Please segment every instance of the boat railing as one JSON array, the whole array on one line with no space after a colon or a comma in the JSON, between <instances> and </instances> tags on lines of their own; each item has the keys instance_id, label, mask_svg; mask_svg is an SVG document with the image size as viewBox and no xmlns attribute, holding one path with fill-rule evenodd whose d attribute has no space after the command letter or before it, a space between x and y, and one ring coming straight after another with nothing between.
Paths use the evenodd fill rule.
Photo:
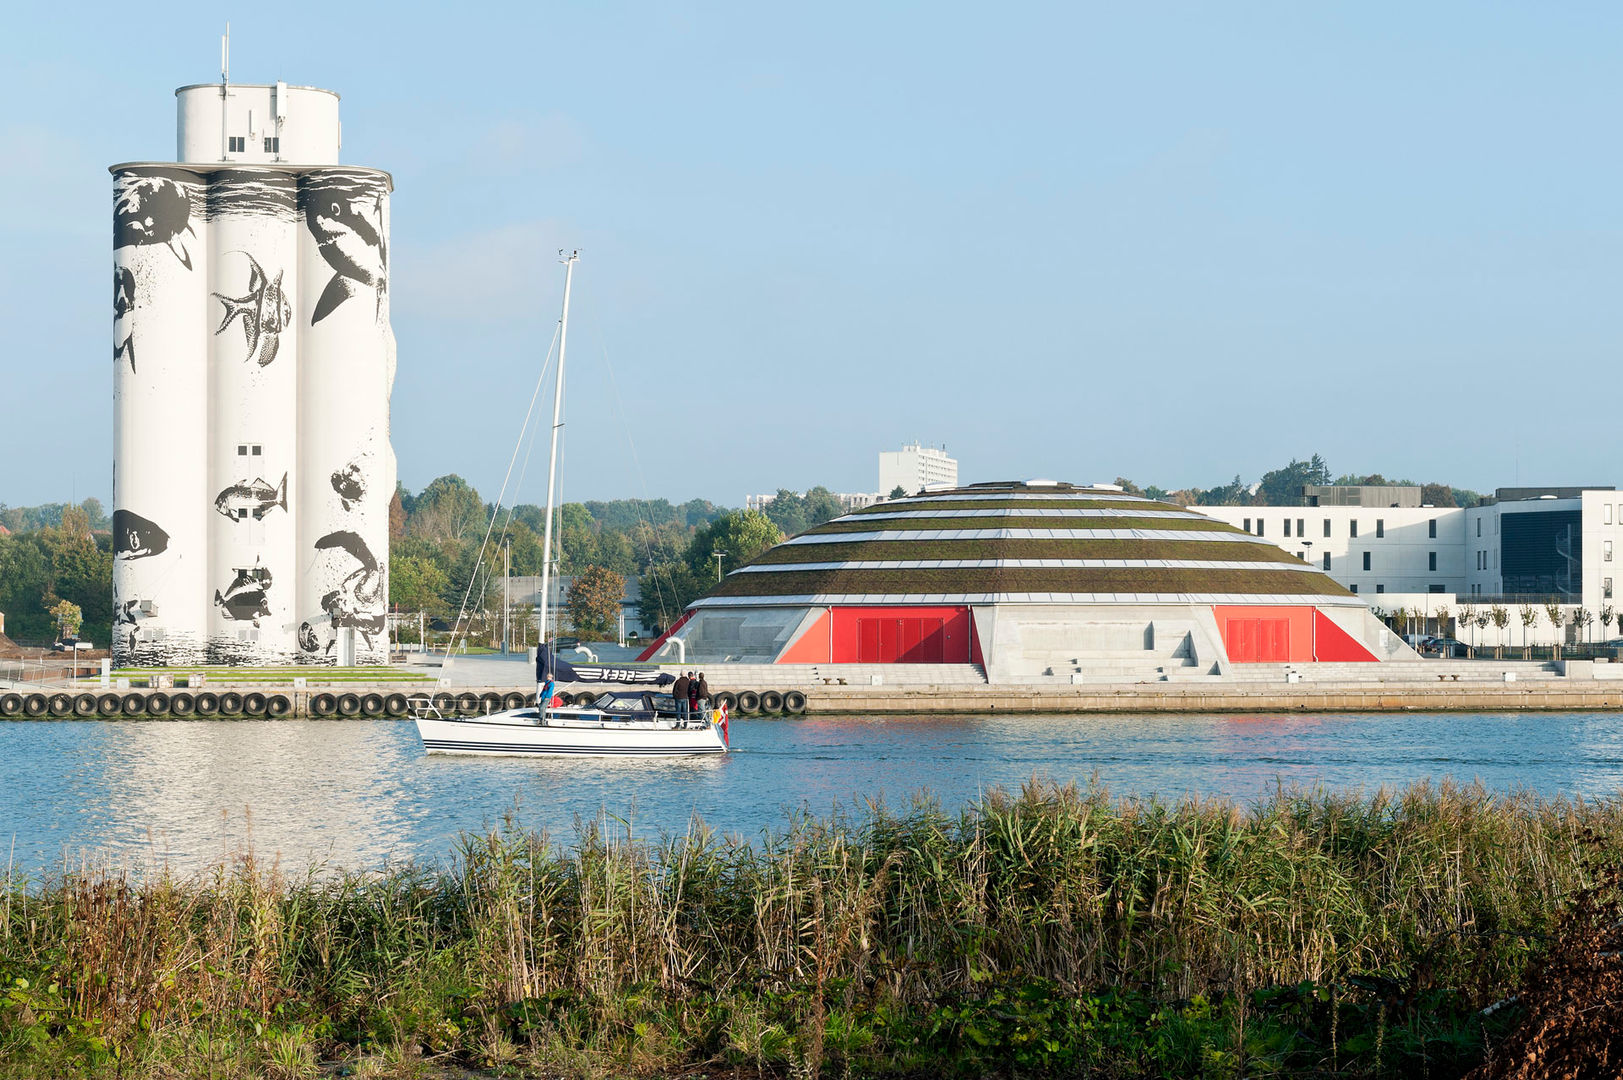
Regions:
<instances>
[{"instance_id":1,"label":"boat railing","mask_svg":"<svg viewBox=\"0 0 1623 1080\"><path fill-rule=\"evenodd\" d=\"M439 709L434 705L432 696L426 693L408 695L408 715L413 719L425 719L442 720L446 718Z\"/></svg>"}]
</instances>

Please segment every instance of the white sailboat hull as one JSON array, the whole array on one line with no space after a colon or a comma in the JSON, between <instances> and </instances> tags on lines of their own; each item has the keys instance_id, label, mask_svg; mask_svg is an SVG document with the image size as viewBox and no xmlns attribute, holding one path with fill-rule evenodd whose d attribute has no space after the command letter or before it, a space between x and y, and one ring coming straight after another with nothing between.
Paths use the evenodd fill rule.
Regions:
<instances>
[{"instance_id":1,"label":"white sailboat hull","mask_svg":"<svg viewBox=\"0 0 1623 1080\"><path fill-rule=\"evenodd\" d=\"M728 747L717 724L682 725L666 721L604 719L592 714L549 714L547 724L538 723L534 707L469 719L419 718L415 720L426 753L525 756L658 756L727 753Z\"/></svg>"}]
</instances>

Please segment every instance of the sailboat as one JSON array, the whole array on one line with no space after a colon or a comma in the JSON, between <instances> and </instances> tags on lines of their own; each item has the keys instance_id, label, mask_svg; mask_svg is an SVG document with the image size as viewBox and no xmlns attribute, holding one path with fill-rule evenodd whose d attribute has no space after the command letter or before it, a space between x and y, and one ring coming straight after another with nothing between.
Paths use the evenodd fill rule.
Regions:
<instances>
[{"instance_id":1,"label":"sailboat","mask_svg":"<svg viewBox=\"0 0 1623 1080\"><path fill-rule=\"evenodd\" d=\"M663 689L676 679L656 669L574 666L558 658L548 638L548 609L559 432L562 426L562 405L569 305L573 270L579 254L559 252L566 269L550 456L539 612L541 640L537 653L537 704L471 718L445 718L425 699L413 703L413 715L425 752L492 755L585 756L655 756L726 753L729 747L726 706L692 711ZM552 691L557 682L615 685L623 689L607 689L584 703L564 706Z\"/></svg>"}]
</instances>

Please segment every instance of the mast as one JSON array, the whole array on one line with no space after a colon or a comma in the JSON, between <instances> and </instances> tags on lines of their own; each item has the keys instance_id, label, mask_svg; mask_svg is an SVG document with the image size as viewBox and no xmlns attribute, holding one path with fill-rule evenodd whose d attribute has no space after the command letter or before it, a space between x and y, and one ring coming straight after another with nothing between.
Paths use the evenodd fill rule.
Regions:
<instances>
[{"instance_id":1,"label":"mast","mask_svg":"<svg viewBox=\"0 0 1623 1080\"><path fill-rule=\"evenodd\" d=\"M557 371L549 466L546 512L543 542L543 560L539 620L539 644L547 643L547 611L551 578L553 525L557 456L559 433L562 426L561 411L563 397L568 316L573 267L578 258L578 250L567 254L560 248L560 260L566 267L566 274L559 337L559 363Z\"/></svg>"}]
</instances>

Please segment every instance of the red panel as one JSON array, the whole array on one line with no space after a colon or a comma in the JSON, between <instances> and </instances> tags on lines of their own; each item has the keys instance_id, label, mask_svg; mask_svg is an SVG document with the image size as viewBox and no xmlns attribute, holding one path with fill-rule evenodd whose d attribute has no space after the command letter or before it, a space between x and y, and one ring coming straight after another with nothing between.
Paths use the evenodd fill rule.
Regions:
<instances>
[{"instance_id":1,"label":"red panel","mask_svg":"<svg viewBox=\"0 0 1623 1080\"><path fill-rule=\"evenodd\" d=\"M1365 647L1321 611L1315 610L1315 658L1321 661L1370 662L1378 660Z\"/></svg>"},{"instance_id":2,"label":"red panel","mask_svg":"<svg viewBox=\"0 0 1623 1080\"><path fill-rule=\"evenodd\" d=\"M831 659L832 614L826 610L775 662L780 663L828 663Z\"/></svg>"},{"instance_id":3,"label":"red panel","mask_svg":"<svg viewBox=\"0 0 1623 1080\"><path fill-rule=\"evenodd\" d=\"M832 641L830 663L864 662L969 663L974 646L972 621L968 607L837 607L832 610Z\"/></svg>"},{"instance_id":4,"label":"red panel","mask_svg":"<svg viewBox=\"0 0 1623 1080\"><path fill-rule=\"evenodd\" d=\"M1308 662L1314 659L1313 649L1315 608L1305 606L1272 606L1224 605L1214 607L1213 611L1231 662Z\"/></svg>"}]
</instances>

